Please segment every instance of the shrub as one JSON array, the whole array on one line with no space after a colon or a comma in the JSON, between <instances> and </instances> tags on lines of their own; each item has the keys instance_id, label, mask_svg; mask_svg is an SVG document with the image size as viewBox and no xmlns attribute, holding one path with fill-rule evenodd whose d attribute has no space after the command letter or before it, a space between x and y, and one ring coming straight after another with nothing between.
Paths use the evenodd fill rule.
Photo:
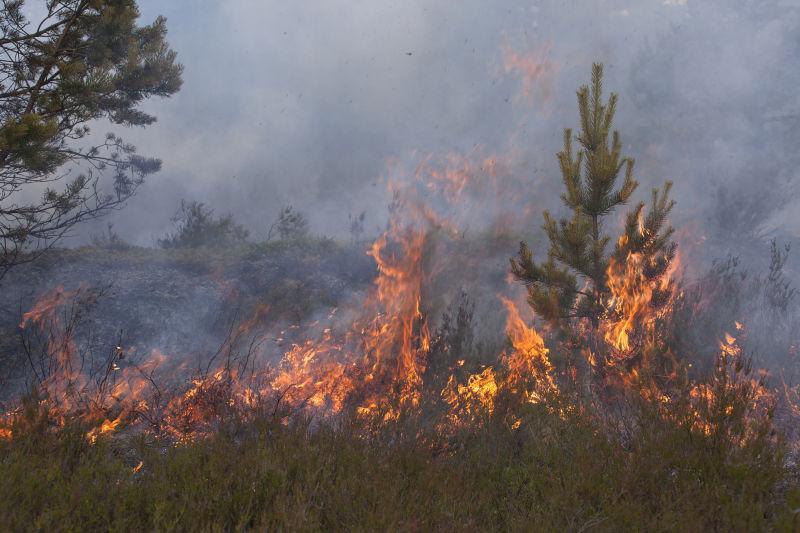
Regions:
<instances>
[{"instance_id":1,"label":"shrub","mask_svg":"<svg viewBox=\"0 0 800 533\"><path fill-rule=\"evenodd\" d=\"M775 488L791 482L781 464L781 452L771 441L761 440L743 449L687 429L641 407L631 441L625 447L589 413L530 404L517 411L521 424L514 429L499 419L489 419L478 428L466 428L446 443L420 442L417 433L388 427L380 432L351 417L314 421L296 415L285 424L267 414L195 442L171 447L149 437L103 438L91 446L77 429L69 426L54 432L39 428L36 438L0 442L0 513L9 529L108 530L355 530L625 530L763 530L775 526L797 527L792 511L796 490L789 488L786 501Z\"/></svg>"},{"instance_id":2,"label":"shrub","mask_svg":"<svg viewBox=\"0 0 800 533\"><path fill-rule=\"evenodd\" d=\"M244 227L235 222L230 214L214 218L214 211L203 203L194 201L188 202L182 200L180 207L171 220L176 228L174 232L159 240L158 244L163 248L187 248L227 246L245 242L249 233Z\"/></svg>"},{"instance_id":3,"label":"shrub","mask_svg":"<svg viewBox=\"0 0 800 533\"><path fill-rule=\"evenodd\" d=\"M117 251L129 250L133 247L119 236L117 232L113 230L113 224L108 223L107 231L102 233L91 236L91 242L93 247L103 249Z\"/></svg>"},{"instance_id":4,"label":"shrub","mask_svg":"<svg viewBox=\"0 0 800 533\"><path fill-rule=\"evenodd\" d=\"M282 241L298 241L306 238L309 232L307 219L303 214L293 209L292 205L288 205L281 209L277 217L268 230L267 241L269 241L276 236Z\"/></svg>"},{"instance_id":5,"label":"shrub","mask_svg":"<svg viewBox=\"0 0 800 533\"><path fill-rule=\"evenodd\" d=\"M365 223L366 211L363 211L358 215L351 213L349 216L351 243L355 245L361 243L365 229Z\"/></svg>"}]
</instances>

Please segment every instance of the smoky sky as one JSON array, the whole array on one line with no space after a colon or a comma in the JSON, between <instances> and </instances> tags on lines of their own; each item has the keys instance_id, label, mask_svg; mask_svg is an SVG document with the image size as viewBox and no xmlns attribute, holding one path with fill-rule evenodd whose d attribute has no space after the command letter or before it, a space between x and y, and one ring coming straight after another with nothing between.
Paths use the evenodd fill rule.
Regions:
<instances>
[{"instance_id":1,"label":"smoky sky","mask_svg":"<svg viewBox=\"0 0 800 533\"><path fill-rule=\"evenodd\" d=\"M121 211L77 231L80 240L109 222L130 242L148 246L170 228L170 219L181 199L203 201L220 213L231 213L259 239L282 205L291 204L308 215L315 233L346 235L349 214L367 210L367 227L375 227L386 209L385 177L388 160L411 160L424 154L471 153L477 149L507 160L512 171L530 176L533 187L520 192L543 204L558 202L560 178L554 154L561 148L563 127L578 127L575 89L588 81L592 61L606 64L605 89L620 93L616 125L627 155L635 157L641 197L668 178L675 182L676 222L701 226L703 232L728 238L742 232L758 236L800 234L796 196L800 118L800 9L796 0L479 1L382 1L328 0L281 2L258 0L141 0L142 23L162 14L168 18L169 40L185 67L183 90L169 100L148 102L144 107L158 116L158 123L145 129L115 130L146 154L163 158L164 166Z\"/></svg>"}]
</instances>

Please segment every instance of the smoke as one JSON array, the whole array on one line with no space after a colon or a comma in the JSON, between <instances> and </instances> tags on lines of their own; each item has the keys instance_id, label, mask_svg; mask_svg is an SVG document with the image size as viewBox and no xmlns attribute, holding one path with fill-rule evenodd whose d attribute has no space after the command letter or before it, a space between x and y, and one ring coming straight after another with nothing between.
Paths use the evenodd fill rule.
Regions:
<instances>
[{"instance_id":1,"label":"smoke","mask_svg":"<svg viewBox=\"0 0 800 533\"><path fill-rule=\"evenodd\" d=\"M146 104L160 121L148 129L123 132L144 153L164 158L164 167L126 208L108 219L125 239L147 246L169 229L169 220L181 198L206 202L221 213L230 212L260 238L282 204L290 204L309 215L314 231L336 236L346 235L349 214L367 210L367 229L383 225L388 198L384 181L390 161L418 162L430 154L493 153L529 187L519 191L539 207L557 209L561 183L554 154L560 147L563 127L577 127L575 89L587 81L593 60L606 63L606 90L620 93L617 122L627 154L636 157L641 199L646 199L649 188L672 178L678 203L673 219L677 226L690 223L700 242L740 243L773 235L787 240L800 234L800 220L791 206L797 191L798 146L800 139L800 42L800 10L791 0L577 1L447 1L369 2L176 1L168 3L140 0L144 20L166 14L172 43L186 67L184 90L171 100ZM81 228L83 239L99 225Z\"/></svg>"}]
</instances>

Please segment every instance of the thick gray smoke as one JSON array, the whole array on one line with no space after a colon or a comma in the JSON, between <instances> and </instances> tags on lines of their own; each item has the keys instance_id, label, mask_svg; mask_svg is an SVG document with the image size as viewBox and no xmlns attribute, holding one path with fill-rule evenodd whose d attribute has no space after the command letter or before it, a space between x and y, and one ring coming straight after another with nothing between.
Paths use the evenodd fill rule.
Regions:
<instances>
[{"instance_id":1,"label":"thick gray smoke","mask_svg":"<svg viewBox=\"0 0 800 533\"><path fill-rule=\"evenodd\" d=\"M723 243L773 235L788 240L800 234L800 218L795 208L800 138L800 10L795 0L720 0L462 1L353 2L348 0L281 2L259 0L142 2L144 21L161 14L168 17L171 43L186 66L184 90L172 100L147 104L160 118L154 128L124 132L143 152L164 158L164 168L125 209L108 219L125 239L147 246L169 229L170 219L181 198L204 201L221 213L230 212L261 238L281 205L290 204L310 215L313 229L320 233L346 235L348 213L366 211L368 229L383 223L386 200L384 177L390 159L411 160L429 154L470 153L479 145L535 184L527 193L540 207L556 207L560 180L554 154L560 147L563 126L577 127L575 89L587 80L593 60L606 63L606 88L621 93L617 122L628 154L636 157L641 198L666 179L675 180L676 225L688 224L701 243ZM101 225L83 227L83 239Z\"/></svg>"}]
</instances>

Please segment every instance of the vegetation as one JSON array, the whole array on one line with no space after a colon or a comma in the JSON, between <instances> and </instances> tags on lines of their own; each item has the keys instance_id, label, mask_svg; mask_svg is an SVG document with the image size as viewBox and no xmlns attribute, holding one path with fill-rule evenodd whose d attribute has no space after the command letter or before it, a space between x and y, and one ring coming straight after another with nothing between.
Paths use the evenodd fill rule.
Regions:
<instances>
[{"instance_id":1,"label":"vegetation","mask_svg":"<svg viewBox=\"0 0 800 533\"><path fill-rule=\"evenodd\" d=\"M354 244L359 244L362 240L365 229L364 227L365 223L366 211L363 211L359 214L350 213L349 216L351 243Z\"/></svg>"},{"instance_id":2,"label":"vegetation","mask_svg":"<svg viewBox=\"0 0 800 533\"><path fill-rule=\"evenodd\" d=\"M800 492L783 467L781 448L764 432L740 447L716 433L706 435L679 423L667 423L646 406L639 408L638 427L621 442L594 418L572 412L558 416L542 405L530 405L514 412L522 422L515 430L500 416L484 420L484 424L427 446L419 438L420 426L410 420L375 432L369 424L347 417L336 420L283 419L266 413L254 420L227 420L219 433L188 445L167 446L148 436L104 439L91 446L77 424L52 433L45 415L31 408L25 421L30 427L24 437L0 444L0 512L11 530L246 530L255 529L322 530L506 530L687 531L725 530L734 531L791 530L797 528Z\"/></svg>"},{"instance_id":3,"label":"vegetation","mask_svg":"<svg viewBox=\"0 0 800 533\"><path fill-rule=\"evenodd\" d=\"M194 201L188 202L182 199L180 207L171 220L176 227L175 232L158 241L159 245L163 248L225 247L234 244L240 244L245 241L249 233L244 227L235 222L230 214L214 218L214 211L203 203Z\"/></svg>"},{"instance_id":4,"label":"vegetation","mask_svg":"<svg viewBox=\"0 0 800 533\"><path fill-rule=\"evenodd\" d=\"M591 87L583 86L577 93L581 132L576 138L582 149L574 155L572 129L564 129L564 149L557 155L566 191L561 198L573 217L557 221L546 210L544 228L550 243L547 261L537 265L533 260L531 251L525 242L521 243L518 258L510 260L513 274L528 287L530 304L542 318L567 331L577 319L588 319L595 330L606 313L610 291L608 278L611 259L606 250L611 237L603 233L604 220L618 207L627 203L639 184L633 179L634 159L621 155L622 143L617 131L611 131L618 97L613 92L606 104L602 102L602 64L594 64ZM644 215L644 203L640 203L628 214L623 236L617 241L613 255L620 264L631 254L643 254L644 279L654 285L668 269L675 255L675 244L670 241L673 230L664 223L674 204L667 199L672 184L667 183L662 191L654 190L650 212ZM622 184L616 189L617 182L623 169Z\"/></svg>"},{"instance_id":5,"label":"vegetation","mask_svg":"<svg viewBox=\"0 0 800 533\"><path fill-rule=\"evenodd\" d=\"M31 365L31 391L0 415L0 514L9 530L212 530L460 530L727 531L798 530L800 526L800 476L791 447L776 421L776 401L739 341L727 332L740 310L756 304L771 334L796 330L796 321L777 326L797 294L784 273L788 250L773 243L769 273L748 283L733 258L716 266L694 286L677 293L667 274L676 254L667 217L673 206L669 184L653 192L649 210L640 202L629 213L613 251L604 226L610 213L630 200L636 188L632 159L622 156L620 136L611 130L617 95L602 103L602 65L593 65L592 84L578 90L581 149L574 155L572 131L566 129L559 158L571 218L558 221L545 212L548 259L537 265L526 242L511 263L512 274L527 285L530 306L554 328L543 337L523 319L512 300L500 297L507 319L504 338L476 331L476 303L463 288L454 299L450 278L436 294L432 264L440 253L448 264L436 273L442 278L473 277L474 287L483 282L473 266L505 249L508 243L492 233L470 240L431 223L432 214L420 208L426 223L403 225L403 199L397 190L389 209L392 219L366 256L359 248L366 214L350 215L351 246L309 237L307 217L286 205L261 243L247 242L248 232L229 215L218 216L204 203L183 201L173 220L176 230L159 241L162 251L129 248L110 227L79 255L114 250L104 261L174 261L197 266L183 283L197 285L201 275L213 277L225 298L253 312L250 318L226 323L218 351L197 357L197 373L188 375L188 357L175 361L155 350L146 355L121 342L108 346L82 327L104 292L103 288L54 289L16 321L24 361ZM626 367L617 369L607 357L609 323L646 330L649 343L624 346ZM617 371L592 375L609 390L588 386L574 366L551 364L550 354L572 350ZM644 362L647 350L698 362L650 373ZM120 308L126 320L133 315L130 298ZM188 318L197 335L212 333ZM428 318L449 303L437 324ZM151 307L150 321L162 326ZM331 280L334 269L348 274Z\"/></svg>"},{"instance_id":6,"label":"vegetation","mask_svg":"<svg viewBox=\"0 0 800 533\"><path fill-rule=\"evenodd\" d=\"M107 231L96 235L92 235L91 240L92 246L95 248L117 251L129 250L132 246L124 240L113 228L113 224L108 224Z\"/></svg>"},{"instance_id":7,"label":"vegetation","mask_svg":"<svg viewBox=\"0 0 800 533\"><path fill-rule=\"evenodd\" d=\"M90 140L88 122L103 118L122 126L147 126L157 119L139 109L140 103L153 96L168 97L180 89L182 68L166 41L166 20L159 17L149 26L136 25L139 13L135 0L57 0L44 3L41 21L27 19L25 1L4 1L0 7L0 192L0 278L15 264L35 257L32 253L50 246L77 224L122 205L132 195L147 175L160 169L160 160L136 155L135 148L111 132L98 142ZM110 190L104 190L100 177L107 171L113 175ZM32 190L41 198L38 202L26 202Z\"/></svg>"},{"instance_id":8,"label":"vegetation","mask_svg":"<svg viewBox=\"0 0 800 533\"><path fill-rule=\"evenodd\" d=\"M295 210L290 204L281 209L276 219L271 225L268 230L267 241L271 241L276 236L282 241L299 241L305 239L308 235L308 222L305 215Z\"/></svg>"},{"instance_id":9,"label":"vegetation","mask_svg":"<svg viewBox=\"0 0 800 533\"><path fill-rule=\"evenodd\" d=\"M43 408L42 398L30 397L12 429L15 438L0 442L0 510L11 530L148 530L353 529L588 530L599 531L680 530L791 531L800 526L800 479L770 413L754 409L758 386L751 382L749 362L720 358L704 383L708 392L698 404L687 387L667 403L648 399L632 387L613 410L578 389L565 386L560 394L535 405L521 400L512 390L502 391L492 412L479 411L466 426L442 426L435 410L408 413L398 420L385 424L380 413L365 419L348 410L334 417L307 417L303 412L277 408L271 400L244 414L231 409L226 391L214 391L206 406L212 431L181 444L163 434L131 428L91 441L85 437L91 425L73 418L64 425ZM474 308L465 294L460 296L432 338L431 373L446 372L455 358L475 351ZM282 305L276 296L267 300Z\"/></svg>"},{"instance_id":10,"label":"vegetation","mask_svg":"<svg viewBox=\"0 0 800 533\"><path fill-rule=\"evenodd\" d=\"M738 257L732 256L717 261L694 283L686 284L669 321L663 324L666 335L671 338L673 348L692 364L692 370L695 375L706 373L713 365L716 343L733 324L745 317L748 325L747 343L758 351L758 364L772 371L774 380L793 384L800 381L800 370L792 353L800 321L797 310L797 290L787 277L785 270L789 252L788 245L780 246L773 240L770 244L769 263L765 273L759 274L743 267Z\"/></svg>"}]
</instances>

